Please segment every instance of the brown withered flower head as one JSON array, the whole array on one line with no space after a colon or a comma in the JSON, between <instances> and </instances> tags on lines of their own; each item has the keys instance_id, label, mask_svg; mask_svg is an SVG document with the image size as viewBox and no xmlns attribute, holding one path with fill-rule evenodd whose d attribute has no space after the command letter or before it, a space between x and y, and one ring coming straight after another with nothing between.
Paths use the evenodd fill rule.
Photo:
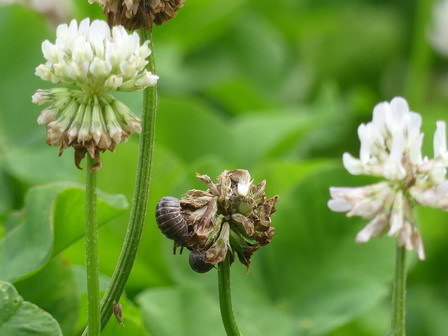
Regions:
<instances>
[{"instance_id":1,"label":"brown withered flower head","mask_svg":"<svg viewBox=\"0 0 448 336\"><path fill-rule=\"evenodd\" d=\"M217 183L213 183L209 176L197 174L197 178L208 186L207 190L189 190L182 199L178 200L172 197L165 197L159 202L156 212L156 218L159 226L164 234L175 240L174 247L186 247L191 251L190 258L190 265L195 271L206 272L215 265L224 261L228 252L233 262L236 253L240 261L249 268L252 255L259 247L270 243L276 229L271 226L271 215L276 211L275 204L278 200L278 196L267 199L265 193L266 180L257 185L253 184L249 172L243 169L225 170L217 179ZM174 231L178 235L173 235Z\"/></svg>"},{"instance_id":2,"label":"brown withered flower head","mask_svg":"<svg viewBox=\"0 0 448 336\"><path fill-rule=\"evenodd\" d=\"M172 18L176 16L178 9L183 6L185 0L89 0L89 3L98 2L102 7L110 25L121 25L130 30L135 30L139 28L145 28L151 30L154 23L160 25Z\"/></svg>"}]
</instances>

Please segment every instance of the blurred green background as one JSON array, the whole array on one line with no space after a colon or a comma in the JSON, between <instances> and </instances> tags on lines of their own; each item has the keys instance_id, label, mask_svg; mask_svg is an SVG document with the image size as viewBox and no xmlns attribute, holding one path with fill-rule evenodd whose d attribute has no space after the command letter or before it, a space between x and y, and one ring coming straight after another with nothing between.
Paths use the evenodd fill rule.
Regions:
<instances>
[{"instance_id":1,"label":"blurred green background","mask_svg":"<svg viewBox=\"0 0 448 336\"><path fill-rule=\"evenodd\" d=\"M434 53L426 41L432 1L326 0L187 0L176 18L153 30L160 99L157 123L155 154L148 217L138 257L129 281L124 301L124 328L111 319L105 335L201 336L225 334L219 315L216 271L198 275L188 268L188 254L173 256L171 243L156 228L153 210L159 198L168 195L179 197L190 188L205 188L194 176L197 171L215 178L223 169L248 168L256 182L267 179L267 196L280 195L278 210L272 221L277 230L272 243L256 252L249 271L236 262L232 268L232 285L235 315L244 336L289 335L377 336L386 334L390 321L390 282L393 274L394 240L385 237L359 246L353 238L366 222L330 212L326 205L329 186L361 185L372 180L351 176L342 168L342 152L358 153L357 125L370 119L374 104L401 95L407 98L413 110L422 113L426 155L432 156L432 138L436 120L448 120L448 60ZM45 130L35 122L42 107L33 105L30 98L36 89L52 86L33 75L35 67L44 61L39 47L44 39L55 40L54 13L50 16L21 5L3 5L0 12L0 279L12 281L22 297L46 310L57 319L65 336L78 335L86 320L82 193L78 183L46 184L56 181L83 183L84 173L74 167L71 149L58 158L58 149L45 146ZM408 291L408 336L447 336L446 321L448 314L448 214L429 209L419 209L418 217L428 260L417 263L414 253L410 253ZM103 290L114 268L126 228L128 215L125 198L113 194L123 194L130 202L134 183L138 135L112 153L103 154L103 167L99 172L99 188L105 192L100 201L100 259ZM104 18L98 7L83 0L75 0L65 19ZM141 93L119 95L137 114L141 114Z\"/></svg>"}]
</instances>

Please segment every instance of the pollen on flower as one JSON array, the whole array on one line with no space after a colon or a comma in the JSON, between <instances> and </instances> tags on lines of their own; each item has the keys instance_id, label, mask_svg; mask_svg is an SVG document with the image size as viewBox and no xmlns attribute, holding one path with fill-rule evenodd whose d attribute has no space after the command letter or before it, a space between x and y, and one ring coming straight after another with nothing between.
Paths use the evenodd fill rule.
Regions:
<instances>
[{"instance_id":1,"label":"pollen on flower","mask_svg":"<svg viewBox=\"0 0 448 336\"><path fill-rule=\"evenodd\" d=\"M39 89L32 97L32 102L39 105L50 103L50 106L43 110L38 118L38 123L47 125L47 144L60 147L60 156L67 147L75 148L75 164L80 169L80 161L88 154L97 161L93 169L100 169L100 152L107 150L113 151L117 145L126 141L132 133L137 133L141 131L140 121L127 106L112 96L111 91L133 91L156 85L158 77L145 69L148 62L146 59L151 53L148 40L141 44L137 33L128 34L122 25L110 29L106 22L98 20L91 22L86 18L78 24L74 19L69 25L63 24L57 27L55 44L47 40L42 43L42 51L46 62L36 67L36 75L42 79L65 87L54 88L45 90Z\"/></svg>"},{"instance_id":2,"label":"pollen on flower","mask_svg":"<svg viewBox=\"0 0 448 336\"><path fill-rule=\"evenodd\" d=\"M367 242L373 237L381 236L385 234L396 237L399 246L416 251L420 259L424 259L425 255L422 241L413 213L413 206L418 205L426 205L448 211L448 181L446 181L446 170L448 166L448 155L446 142L445 123L441 121L437 122L437 129L434 136L434 159L429 159L421 154L423 135L420 130L422 119L418 113L410 111L407 102L402 98L398 97L389 102L383 102L374 107L372 122L361 124L358 129L358 135L361 143L360 148L359 159L346 152L343 157L344 166L352 175L370 175L382 178L386 181L361 187L330 187L331 200L327 203L330 209L337 212L347 212L347 216L357 216L370 220L367 226L359 232L356 238L356 242Z\"/></svg>"}]
</instances>

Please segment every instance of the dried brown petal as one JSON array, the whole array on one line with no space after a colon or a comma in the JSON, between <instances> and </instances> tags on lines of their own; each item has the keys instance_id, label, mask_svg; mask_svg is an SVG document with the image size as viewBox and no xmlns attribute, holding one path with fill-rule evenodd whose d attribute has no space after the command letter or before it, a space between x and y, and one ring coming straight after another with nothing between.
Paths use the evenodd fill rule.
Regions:
<instances>
[{"instance_id":1,"label":"dried brown petal","mask_svg":"<svg viewBox=\"0 0 448 336\"><path fill-rule=\"evenodd\" d=\"M166 21L176 16L178 9L183 6L185 0L107 0L97 1L102 3L104 11L107 16L110 25L121 25L130 30L135 30L142 27L151 30L154 23L160 25Z\"/></svg>"},{"instance_id":2,"label":"dried brown petal","mask_svg":"<svg viewBox=\"0 0 448 336\"><path fill-rule=\"evenodd\" d=\"M189 248L200 249L205 249L209 247L217 237L221 228L221 218L216 216L217 208L216 198L202 208L192 211L184 211L183 213L187 222L193 229L193 233L187 245Z\"/></svg>"},{"instance_id":3,"label":"dried brown petal","mask_svg":"<svg viewBox=\"0 0 448 336\"><path fill-rule=\"evenodd\" d=\"M256 237L257 240L261 247L269 244L272 240L272 238L275 232L275 228L274 227L270 227L267 231L261 232L257 232Z\"/></svg>"},{"instance_id":4,"label":"dried brown petal","mask_svg":"<svg viewBox=\"0 0 448 336\"><path fill-rule=\"evenodd\" d=\"M249 218L238 213L236 213L232 215L232 220L237 223L241 225L245 232L247 236L251 237L254 235L255 231L254 225L253 221Z\"/></svg>"},{"instance_id":5,"label":"dried brown petal","mask_svg":"<svg viewBox=\"0 0 448 336\"><path fill-rule=\"evenodd\" d=\"M215 196L208 192L200 190L193 189L188 191L186 195L180 200L182 207L187 208L191 208L195 209L205 207L213 198Z\"/></svg>"},{"instance_id":6,"label":"dried brown petal","mask_svg":"<svg viewBox=\"0 0 448 336\"><path fill-rule=\"evenodd\" d=\"M84 146L74 146L75 151L74 153L74 157L75 165L78 169L82 170L82 168L80 165L86 154L88 152L91 157L91 158L95 160L95 162L91 169L92 172L99 170L102 166L100 155L100 151L98 148L94 147L92 152L92 147L88 148Z\"/></svg>"},{"instance_id":7,"label":"dried brown petal","mask_svg":"<svg viewBox=\"0 0 448 336\"><path fill-rule=\"evenodd\" d=\"M220 194L220 192L215 184L213 183L208 175L202 175L197 173L196 176L196 177L208 186L210 193L211 193L215 196L219 196Z\"/></svg>"},{"instance_id":8,"label":"dried brown petal","mask_svg":"<svg viewBox=\"0 0 448 336\"><path fill-rule=\"evenodd\" d=\"M259 249L259 245L257 244L249 244L242 246L241 252L237 253L237 254L240 261L243 264L248 268L249 268L251 262L251 258L254 252L258 250Z\"/></svg>"},{"instance_id":9,"label":"dried brown petal","mask_svg":"<svg viewBox=\"0 0 448 336\"><path fill-rule=\"evenodd\" d=\"M225 211L229 211L230 207L230 203L233 197L231 196L234 196L232 192L232 182L228 173L229 171L225 170L222 174L217 177L218 183L217 187L219 191L219 197L218 202L222 204L222 206Z\"/></svg>"},{"instance_id":10,"label":"dried brown petal","mask_svg":"<svg viewBox=\"0 0 448 336\"><path fill-rule=\"evenodd\" d=\"M265 196L265 192L266 180L264 180L261 182L256 186L251 186L256 190L253 190L252 195L253 199L256 201L261 201Z\"/></svg>"},{"instance_id":11,"label":"dried brown petal","mask_svg":"<svg viewBox=\"0 0 448 336\"><path fill-rule=\"evenodd\" d=\"M257 231L265 231L271 227L271 215L276 211L275 204L278 200L278 196L271 197L273 198L268 199L261 203L257 209L258 211L258 216L253 218L255 225Z\"/></svg>"},{"instance_id":12,"label":"dried brown petal","mask_svg":"<svg viewBox=\"0 0 448 336\"><path fill-rule=\"evenodd\" d=\"M219 237L211 247L206 251L205 258L205 262L212 264L216 264L224 261L226 257L229 245L229 237L230 229L228 223L224 223L221 230Z\"/></svg>"}]
</instances>

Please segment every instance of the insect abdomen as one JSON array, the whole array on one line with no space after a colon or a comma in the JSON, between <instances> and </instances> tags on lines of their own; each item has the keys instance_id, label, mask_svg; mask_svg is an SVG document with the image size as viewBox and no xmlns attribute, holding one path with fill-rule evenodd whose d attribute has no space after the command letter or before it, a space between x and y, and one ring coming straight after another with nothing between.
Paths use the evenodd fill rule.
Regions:
<instances>
[{"instance_id":1,"label":"insect abdomen","mask_svg":"<svg viewBox=\"0 0 448 336\"><path fill-rule=\"evenodd\" d=\"M158 203L156 209L156 221L161 232L167 237L179 243L184 242L188 234L188 226L184 218L182 217L180 203L178 199L170 196L166 196L161 199Z\"/></svg>"}]
</instances>

